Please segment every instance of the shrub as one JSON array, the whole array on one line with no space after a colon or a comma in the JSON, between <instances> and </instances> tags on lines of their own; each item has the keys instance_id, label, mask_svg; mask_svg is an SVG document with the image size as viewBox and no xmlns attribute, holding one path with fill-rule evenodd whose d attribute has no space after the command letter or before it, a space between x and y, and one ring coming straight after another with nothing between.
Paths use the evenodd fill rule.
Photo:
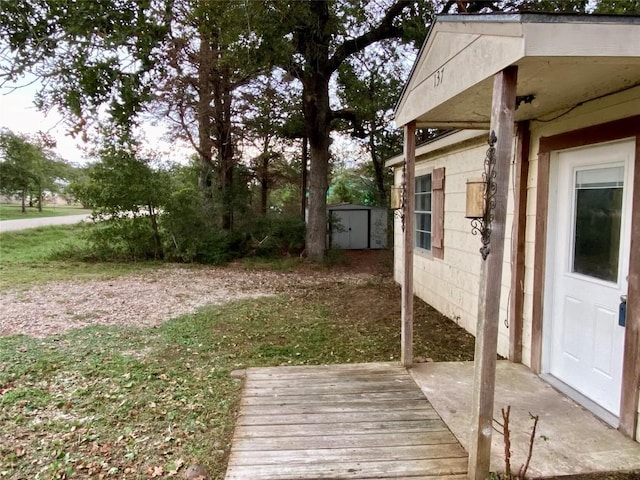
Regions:
<instances>
[{"instance_id":1,"label":"shrub","mask_svg":"<svg viewBox=\"0 0 640 480\"><path fill-rule=\"evenodd\" d=\"M83 234L90 246L89 257L95 260L127 260L136 261L162 258L162 252L158 250L154 231L149 218L143 217L116 217L109 219L104 219L88 227Z\"/></svg>"},{"instance_id":2,"label":"shrub","mask_svg":"<svg viewBox=\"0 0 640 480\"><path fill-rule=\"evenodd\" d=\"M213 208L200 192L194 187L185 187L172 193L166 200L165 208L160 219L160 223L166 257L170 260L211 264L219 264L227 262L238 256L241 252L241 246L242 242L238 235L221 229L216 223Z\"/></svg>"},{"instance_id":3,"label":"shrub","mask_svg":"<svg viewBox=\"0 0 640 480\"><path fill-rule=\"evenodd\" d=\"M305 224L299 217L289 216L268 216L257 219L247 231L249 236L250 254L255 256L268 257L298 255L303 251L305 243Z\"/></svg>"}]
</instances>

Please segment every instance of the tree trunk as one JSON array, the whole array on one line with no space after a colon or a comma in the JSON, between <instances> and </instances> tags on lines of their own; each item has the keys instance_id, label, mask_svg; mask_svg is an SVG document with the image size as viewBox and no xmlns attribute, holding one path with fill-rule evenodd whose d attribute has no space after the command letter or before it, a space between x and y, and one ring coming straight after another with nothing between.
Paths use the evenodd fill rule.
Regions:
<instances>
[{"instance_id":1,"label":"tree trunk","mask_svg":"<svg viewBox=\"0 0 640 480\"><path fill-rule=\"evenodd\" d=\"M328 175L330 132L330 113L328 89L328 79L317 73L305 78L303 92L303 106L310 151L309 194L309 211L306 235L306 253L309 258L316 261L323 259L326 251L326 196L328 185Z\"/></svg>"},{"instance_id":2,"label":"tree trunk","mask_svg":"<svg viewBox=\"0 0 640 480\"><path fill-rule=\"evenodd\" d=\"M302 220L306 222L306 212L307 204L306 206L307 181L308 149L308 139L306 135L303 138L302 148L301 185L301 216Z\"/></svg>"},{"instance_id":3,"label":"tree trunk","mask_svg":"<svg viewBox=\"0 0 640 480\"><path fill-rule=\"evenodd\" d=\"M221 112L217 112L216 127L218 131L218 137L216 141L218 148L219 176L218 185L222 206L221 220L223 230L231 230L233 226L234 195L233 180L235 164L234 159L234 150L231 138L231 132L230 107L223 104L230 103L228 92L221 92L223 97L227 97L223 100L222 115L218 116Z\"/></svg>"},{"instance_id":4,"label":"tree trunk","mask_svg":"<svg viewBox=\"0 0 640 480\"><path fill-rule=\"evenodd\" d=\"M261 212L263 216L266 216L268 204L269 176L268 178L269 172L268 168L269 166L269 154L265 151L262 156L260 168L261 172L260 174L261 192Z\"/></svg>"},{"instance_id":5,"label":"tree trunk","mask_svg":"<svg viewBox=\"0 0 640 480\"><path fill-rule=\"evenodd\" d=\"M21 211L24 215L26 212L26 198L27 192L26 194L26 189L24 189L23 188L22 193Z\"/></svg>"},{"instance_id":6,"label":"tree trunk","mask_svg":"<svg viewBox=\"0 0 640 480\"><path fill-rule=\"evenodd\" d=\"M219 37L219 32L216 28L212 35L212 44L214 48L215 61L212 66L214 123L216 133L215 140L218 158L218 188L222 205L221 218L222 228L227 231L233 229L234 191L233 179L235 166L234 157L234 147L232 142L231 95L231 89L230 80L231 72L228 67L220 66L225 54L226 46L221 43Z\"/></svg>"},{"instance_id":7,"label":"tree trunk","mask_svg":"<svg viewBox=\"0 0 640 480\"><path fill-rule=\"evenodd\" d=\"M200 190L207 193L206 197L210 198L212 156L212 145L211 136L212 132L211 123L211 105L212 97L211 92L212 88L211 84L212 56L209 32L205 30L201 34L199 50L198 91L197 119L198 121L198 141L200 170L198 180Z\"/></svg>"},{"instance_id":8,"label":"tree trunk","mask_svg":"<svg viewBox=\"0 0 640 480\"><path fill-rule=\"evenodd\" d=\"M220 66L226 51L225 46L221 44L217 27L212 26L210 30L202 29L200 40L198 82L199 91L198 108L198 123L201 172L199 180L199 187L208 193L207 197L211 197L210 188L212 184L211 171L214 166L217 174L216 182L221 226L224 230L231 230L233 225L233 209L234 203L233 180L235 164L232 140L231 107L231 72L228 67ZM215 163L213 152L215 146L216 153Z\"/></svg>"},{"instance_id":9,"label":"tree trunk","mask_svg":"<svg viewBox=\"0 0 640 480\"><path fill-rule=\"evenodd\" d=\"M375 138L375 131L372 127L369 140L370 147L371 159L374 167L375 177L378 199L378 206L388 206L387 194L384 179L384 162L380 160L380 159L376 152L376 148L374 140Z\"/></svg>"},{"instance_id":10,"label":"tree trunk","mask_svg":"<svg viewBox=\"0 0 640 480\"><path fill-rule=\"evenodd\" d=\"M154 208L150 203L148 206L149 216L153 232L154 241L155 245L155 252L154 259L162 259L164 255L163 252L162 241L160 236L159 231L157 220L157 216Z\"/></svg>"}]
</instances>

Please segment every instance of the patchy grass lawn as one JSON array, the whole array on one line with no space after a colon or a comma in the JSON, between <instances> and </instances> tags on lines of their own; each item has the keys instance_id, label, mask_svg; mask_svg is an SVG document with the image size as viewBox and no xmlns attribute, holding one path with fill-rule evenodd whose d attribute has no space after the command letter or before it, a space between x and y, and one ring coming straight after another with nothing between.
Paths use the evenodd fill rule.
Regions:
<instances>
[{"instance_id":1,"label":"patchy grass lawn","mask_svg":"<svg viewBox=\"0 0 640 480\"><path fill-rule=\"evenodd\" d=\"M64 259L69 255L59 255L59 252L85 248L84 242L81 237L82 225L73 225L51 226L0 233L0 290L58 280L90 278L109 278L157 266L157 264L152 262L130 263L106 263L75 261Z\"/></svg>"},{"instance_id":2,"label":"patchy grass lawn","mask_svg":"<svg viewBox=\"0 0 640 480\"><path fill-rule=\"evenodd\" d=\"M397 360L399 349L399 288L389 280L376 279L364 284L335 283L329 280L319 287L300 288L277 296L231 303L220 307L203 309L197 314L174 319L152 329L89 327L41 340L18 336L0 339L0 478L136 478L167 477L181 472L194 461L206 466L215 479L223 479L242 384L230 377L231 370L254 366L379 361ZM421 302L416 303L416 354L439 360L471 360L474 339Z\"/></svg>"},{"instance_id":3,"label":"patchy grass lawn","mask_svg":"<svg viewBox=\"0 0 640 480\"><path fill-rule=\"evenodd\" d=\"M42 212L38 211L37 207L27 207L27 213L22 213L20 205L8 204L0 204L0 221L7 220L33 218L52 217L56 216L77 215L92 213L90 209L84 209L78 206L44 206Z\"/></svg>"},{"instance_id":4,"label":"patchy grass lawn","mask_svg":"<svg viewBox=\"0 0 640 480\"><path fill-rule=\"evenodd\" d=\"M278 295L229 303L170 320L152 328L91 326L40 339L17 335L0 339L0 479L113 479L182 478L187 465L199 462L209 470L212 479L223 479L242 385L229 374L234 370L254 366L342 363L398 360L399 351L400 291L390 278L390 261L381 259L388 273L364 282L343 281L337 273L354 267L340 264L326 270L321 283L278 289ZM147 268L144 264L118 266L48 261L57 245L76 241L77 226L47 228L40 236L3 233L0 239L0 273L5 283L7 277L22 278L23 284L83 276L94 278ZM472 360L474 338L416 298L415 307L415 355L439 361ZM305 265L289 261L274 264L281 271L297 271ZM275 267L259 262L245 262L247 272ZM638 478L631 474L588 478L613 480ZM361 257L360 268L370 268L374 262Z\"/></svg>"}]
</instances>

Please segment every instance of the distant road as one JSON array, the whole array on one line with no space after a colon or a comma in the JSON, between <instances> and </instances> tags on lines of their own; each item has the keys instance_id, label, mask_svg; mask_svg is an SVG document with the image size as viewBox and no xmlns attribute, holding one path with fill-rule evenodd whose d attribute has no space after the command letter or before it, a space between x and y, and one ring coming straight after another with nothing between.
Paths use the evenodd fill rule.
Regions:
<instances>
[{"instance_id":1,"label":"distant road","mask_svg":"<svg viewBox=\"0 0 640 480\"><path fill-rule=\"evenodd\" d=\"M57 225L74 224L90 218L90 214L83 214L81 215L74 215L21 219L0 221L0 233L11 231L21 230L40 227L42 226Z\"/></svg>"}]
</instances>

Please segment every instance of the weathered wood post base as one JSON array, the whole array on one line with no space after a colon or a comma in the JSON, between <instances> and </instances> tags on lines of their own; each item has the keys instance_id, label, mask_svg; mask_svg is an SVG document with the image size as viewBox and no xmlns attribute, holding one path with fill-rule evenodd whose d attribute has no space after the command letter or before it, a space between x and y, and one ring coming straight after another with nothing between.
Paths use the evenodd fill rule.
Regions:
<instances>
[{"instance_id":1,"label":"weathered wood post base","mask_svg":"<svg viewBox=\"0 0 640 480\"><path fill-rule=\"evenodd\" d=\"M479 305L475 349L474 384L472 406L472 429L469 456L468 475L471 480L486 480L490 470L490 461L498 333L505 230L510 165L514 135L514 121L517 75L517 67L513 66L495 74L494 81L491 121L491 129L497 137L495 148L495 178L496 188L493 221L486 227L491 228L488 258L482 262L481 281L479 292Z\"/></svg>"}]
</instances>

